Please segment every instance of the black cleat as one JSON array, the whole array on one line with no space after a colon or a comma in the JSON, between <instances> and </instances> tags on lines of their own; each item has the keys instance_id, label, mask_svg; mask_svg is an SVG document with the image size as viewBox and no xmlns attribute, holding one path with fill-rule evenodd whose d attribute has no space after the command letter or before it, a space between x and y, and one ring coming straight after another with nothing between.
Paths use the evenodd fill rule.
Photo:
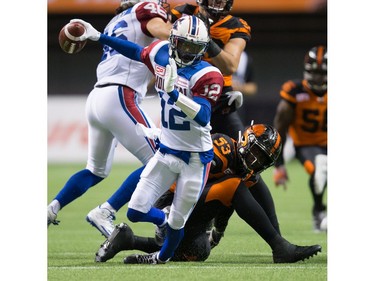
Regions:
<instances>
[{"instance_id":1,"label":"black cleat","mask_svg":"<svg viewBox=\"0 0 375 281\"><path fill-rule=\"evenodd\" d=\"M131 255L125 258L124 259L124 263L127 264L164 264L167 262L160 261L157 257L157 256L159 252L154 252L156 253L146 254L142 255L138 254Z\"/></svg>"},{"instance_id":2,"label":"black cleat","mask_svg":"<svg viewBox=\"0 0 375 281\"><path fill-rule=\"evenodd\" d=\"M305 246L301 246L290 244L286 247L282 247L284 248L279 250L273 251L273 259L274 263L294 263L299 261L303 261L312 257L322 250L322 247L319 245Z\"/></svg>"},{"instance_id":3,"label":"black cleat","mask_svg":"<svg viewBox=\"0 0 375 281\"><path fill-rule=\"evenodd\" d=\"M134 234L131 228L125 223L121 223L115 226L115 228L110 236L104 242L96 253L95 260L97 262L105 262L110 259L112 259L115 255L121 251L126 250L133 250L134 244Z\"/></svg>"}]
</instances>

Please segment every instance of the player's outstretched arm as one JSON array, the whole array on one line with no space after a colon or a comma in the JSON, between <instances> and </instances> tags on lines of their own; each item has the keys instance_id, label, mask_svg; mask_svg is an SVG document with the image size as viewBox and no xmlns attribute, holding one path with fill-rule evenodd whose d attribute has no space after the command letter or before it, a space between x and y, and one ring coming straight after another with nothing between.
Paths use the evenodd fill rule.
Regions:
<instances>
[{"instance_id":1,"label":"player's outstretched arm","mask_svg":"<svg viewBox=\"0 0 375 281\"><path fill-rule=\"evenodd\" d=\"M144 48L139 45L129 41L115 37L108 36L97 31L91 24L80 19L74 19L69 22L79 22L85 26L86 30L85 34L81 36L81 41L89 39L93 41L100 41L103 45L107 45L111 47L123 55L133 60L142 62L141 59L141 53Z\"/></svg>"}]
</instances>

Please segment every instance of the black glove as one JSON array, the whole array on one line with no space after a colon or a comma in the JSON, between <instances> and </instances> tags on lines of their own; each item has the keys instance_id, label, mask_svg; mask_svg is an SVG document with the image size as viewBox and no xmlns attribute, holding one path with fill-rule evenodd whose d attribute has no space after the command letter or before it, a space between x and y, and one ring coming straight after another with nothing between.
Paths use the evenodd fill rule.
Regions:
<instances>
[{"instance_id":1,"label":"black glove","mask_svg":"<svg viewBox=\"0 0 375 281\"><path fill-rule=\"evenodd\" d=\"M209 235L209 240L211 248L212 249L218 245L221 239L224 235L224 232L221 232L217 231L215 227L211 230L206 233Z\"/></svg>"}]
</instances>

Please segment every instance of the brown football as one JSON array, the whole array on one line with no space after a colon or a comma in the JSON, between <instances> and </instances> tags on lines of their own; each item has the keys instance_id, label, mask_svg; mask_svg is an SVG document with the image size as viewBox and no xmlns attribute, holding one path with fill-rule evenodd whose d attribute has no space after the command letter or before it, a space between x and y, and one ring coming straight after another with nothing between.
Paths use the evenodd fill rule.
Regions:
<instances>
[{"instance_id":1,"label":"brown football","mask_svg":"<svg viewBox=\"0 0 375 281\"><path fill-rule=\"evenodd\" d=\"M60 46L63 51L69 54L74 54L79 52L83 49L87 42L87 40L81 41L79 41L80 36L82 36L86 31L85 26L78 22L72 22L67 24L66 24L61 30L58 37Z\"/></svg>"}]
</instances>

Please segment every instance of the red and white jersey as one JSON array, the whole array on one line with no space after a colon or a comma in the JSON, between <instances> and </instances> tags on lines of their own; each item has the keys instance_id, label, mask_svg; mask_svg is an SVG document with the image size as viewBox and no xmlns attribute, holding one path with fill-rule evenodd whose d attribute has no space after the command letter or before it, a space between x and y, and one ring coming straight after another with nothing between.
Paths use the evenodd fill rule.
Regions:
<instances>
[{"instance_id":1,"label":"red and white jersey","mask_svg":"<svg viewBox=\"0 0 375 281\"><path fill-rule=\"evenodd\" d=\"M212 149L212 141L210 132L211 128L210 122L205 126L201 126L195 121L186 116L178 106L169 100L169 96L164 90L164 83L166 66L169 62L169 41L156 41L149 46L143 49L141 56L142 60L155 75L155 88L161 98L161 135L160 139L161 143L170 148L181 151L200 152L208 151ZM205 99L213 106L221 95L224 81L221 73L219 69L204 61L198 63L177 69L178 78L175 83L175 87L179 93L184 95L191 99L198 97Z\"/></svg>"},{"instance_id":2,"label":"red and white jersey","mask_svg":"<svg viewBox=\"0 0 375 281\"><path fill-rule=\"evenodd\" d=\"M128 86L137 92L143 97L146 93L148 84L152 78L152 74L143 63L132 60L120 54L111 47L104 45L102 58L97 68L97 82L95 86L109 84L119 84ZM140 2L119 14L112 19L105 28L103 33L107 35L128 40L142 46L147 46L155 40L148 31L146 25L153 18L158 17L167 22L168 18L165 10L154 2Z\"/></svg>"}]
</instances>

